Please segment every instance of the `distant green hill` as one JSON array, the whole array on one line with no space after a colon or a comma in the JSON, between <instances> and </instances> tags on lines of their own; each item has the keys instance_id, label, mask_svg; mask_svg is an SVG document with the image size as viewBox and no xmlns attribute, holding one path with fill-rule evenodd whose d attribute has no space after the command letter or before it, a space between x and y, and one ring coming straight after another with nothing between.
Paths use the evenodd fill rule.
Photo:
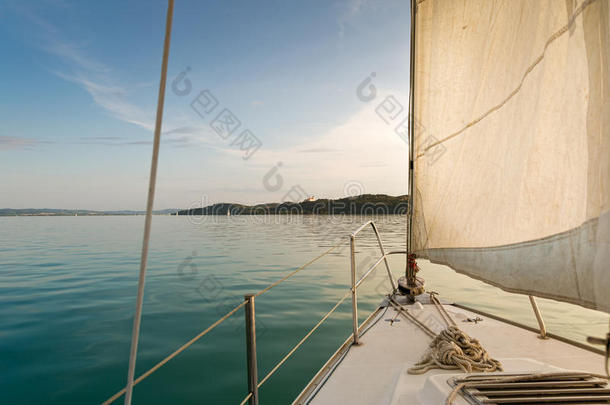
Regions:
<instances>
[{"instance_id":1,"label":"distant green hill","mask_svg":"<svg viewBox=\"0 0 610 405\"><path fill-rule=\"evenodd\" d=\"M177 215L192 215L196 216L207 215L227 215L227 211L232 215L284 215L288 214L305 215L317 214L322 215L369 215L373 214L382 215L395 214L404 215L407 211L407 196L392 196L381 194L364 194L359 196L336 199L321 199L312 201L306 200L296 203L290 202L261 204L250 206L240 204L220 203L204 207L178 211Z\"/></svg>"},{"instance_id":2,"label":"distant green hill","mask_svg":"<svg viewBox=\"0 0 610 405\"><path fill-rule=\"evenodd\" d=\"M391 196L383 194L364 194L359 196L336 199L320 199L312 201L274 203L260 204L250 206L232 203L220 203L200 208L184 210L168 209L154 211L154 215L226 215L228 211L233 215L284 215L288 214L297 215L339 215L343 214L350 215L386 215L393 214L404 215L407 211L407 196ZM124 210L108 211L57 209L36 209L32 208L18 209L5 208L0 210L0 216L95 216L118 215L144 215L145 211Z\"/></svg>"}]
</instances>

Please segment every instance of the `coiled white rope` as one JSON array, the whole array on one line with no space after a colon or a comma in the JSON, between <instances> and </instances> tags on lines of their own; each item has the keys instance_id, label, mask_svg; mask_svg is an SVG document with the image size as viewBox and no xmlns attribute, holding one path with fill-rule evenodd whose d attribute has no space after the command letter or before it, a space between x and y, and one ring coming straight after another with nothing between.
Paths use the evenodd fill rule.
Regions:
<instances>
[{"instance_id":1,"label":"coiled white rope","mask_svg":"<svg viewBox=\"0 0 610 405\"><path fill-rule=\"evenodd\" d=\"M462 331L456 326L451 325L437 335L430 344L428 350L420 360L412 367L406 371L410 374L423 374L432 369L441 369L450 370L454 369L469 373L474 371L481 372L485 372L502 371L502 367L500 362L490 357L477 339L472 338Z\"/></svg>"},{"instance_id":2,"label":"coiled white rope","mask_svg":"<svg viewBox=\"0 0 610 405\"><path fill-rule=\"evenodd\" d=\"M447 325L445 329L436 335L432 330L401 306L390 296L390 302L397 311L413 322L427 334L433 338L426 352L415 365L406 371L410 374L423 374L432 369L459 370L466 372L471 372L475 371L484 372L502 371L501 363L490 356L477 339L472 338L458 328L455 322L436 297L434 292L429 292L430 299Z\"/></svg>"}]
</instances>

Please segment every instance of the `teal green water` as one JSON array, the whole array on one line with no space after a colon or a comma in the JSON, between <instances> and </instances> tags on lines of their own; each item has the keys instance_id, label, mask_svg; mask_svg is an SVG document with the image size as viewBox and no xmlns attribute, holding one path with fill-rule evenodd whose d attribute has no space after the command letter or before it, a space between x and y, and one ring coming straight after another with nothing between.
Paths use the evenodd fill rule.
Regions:
<instances>
[{"instance_id":1,"label":"teal green water","mask_svg":"<svg viewBox=\"0 0 610 405\"><path fill-rule=\"evenodd\" d=\"M0 217L0 403L41 403L64 404L101 403L125 384L139 263L143 217ZM244 294L260 290L340 240L368 219L363 217L209 217L196 225L183 217L158 217L154 218L137 369L138 376L242 301ZM239 403L246 394L245 357L243 315L242 310L134 388L134 404ZM349 279L348 244L256 300L259 376L265 375L347 291ZM351 313L348 300L261 388L261 403L289 403L350 333ZM526 297L509 294L453 272L444 267L423 262L419 263L429 288L440 292L445 299L467 304L534 326L536 322ZM547 300L539 300L549 330L582 341L591 334L602 336L607 331L607 315ZM358 293L361 321L372 312L389 287L382 266ZM374 217L388 251L403 249L405 237L404 216ZM358 238L358 268L360 273L378 257L373 234L367 231ZM396 278L404 271L404 257L392 256L390 264Z\"/></svg>"}]
</instances>

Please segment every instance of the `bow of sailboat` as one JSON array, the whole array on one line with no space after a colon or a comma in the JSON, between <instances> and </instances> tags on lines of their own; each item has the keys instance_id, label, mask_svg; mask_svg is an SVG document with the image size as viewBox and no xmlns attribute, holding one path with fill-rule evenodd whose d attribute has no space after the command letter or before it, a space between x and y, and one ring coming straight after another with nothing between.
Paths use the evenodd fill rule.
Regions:
<instances>
[{"instance_id":1,"label":"bow of sailboat","mask_svg":"<svg viewBox=\"0 0 610 405\"><path fill-rule=\"evenodd\" d=\"M432 338L413 322L400 314L398 309L390 305L384 307L372 315L371 326L366 328L360 339L361 345L351 347L324 367L296 399L294 404L330 404L339 403L362 404L444 404L453 389L452 379L460 379L470 375L495 377L560 373L572 373L596 375L604 375L603 355L582 345L575 345L556 336L545 340L538 338L538 330L450 304L442 303L445 309L467 335L476 337L480 344L502 364L504 370L491 373L474 372L465 374L459 369L431 369L424 373L414 374L409 372L429 347ZM442 332L445 325L436 308L426 294L417 298L417 304L410 305L405 302L404 308L420 319L436 333ZM527 403L525 397L538 396L541 402L555 400L562 395L583 395L573 392L574 387L568 387L562 391L548 391L549 385L536 387L540 392L518 392L517 387L505 389L513 391L512 396L505 394L503 400L510 399L510 403ZM606 403L607 387L604 381L603 389L590 393L589 400ZM468 404L465 399L458 397L453 404Z\"/></svg>"},{"instance_id":2,"label":"bow of sailboat","mask_svg":"<svg viewBox=\"0 0 610 405\"><path fill-rule=\"evenodd\" d=\"M406 280L411 287L405 308L390 303L360 342L321 371L295 403L453 403L609 403L610 391L606 379L610 335L588 340L605 346L600 351L548 334L534 296L548 298L610 313L610 57L610 7L607 0L552 1L415 0L411 2L411 45L409 187L410 209ZM528 295L539 326L537 330L470 309L443 304L447 312L460 320L458 326L477 341L476 347L461 346L469 337L456 336L439 343L439 338L457 326L432 331L419 323L438 325L433 304L416 288L414 257L446 265L457 271L510 292ZM500 368L486 356L473 370L472 362L486 350L499 360ZM456 374L455 367L479 380L473 381ZM478 376L477 371L489 372L492 377Z\"/></svg>"}]
</instances>

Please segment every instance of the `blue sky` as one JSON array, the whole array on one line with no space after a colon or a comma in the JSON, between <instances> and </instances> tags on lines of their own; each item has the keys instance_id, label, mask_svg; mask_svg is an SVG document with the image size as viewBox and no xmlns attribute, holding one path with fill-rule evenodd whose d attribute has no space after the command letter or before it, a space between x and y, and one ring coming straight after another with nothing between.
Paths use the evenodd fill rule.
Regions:
<instances>
[{"instance_id":1,"label":"blue sky","mask_svg":"<svg viewBox=\"0 0 610 405\"><path fill-rule=\"evenodd\" d=\"M335 198L356 192L406 194L407 146L394 131L396 122L386 123L376 110L385 97L392 95L406 108L408 90L409 2L389 0L303 1L176 1L175 8L156 202L155 208L183 207L218 202L260 203L292 199L295 193ZM145 204L166 8L165 1L8 1L0 5L0 134L0 207L26 208L143 209ZM227 107L241 123L225 140L209 126L217 115ZM206 89L219 103L208 115L199 115L190 105ZM367 102L357 97L356 89L373 71L377 98ZM260 148L244 159L254 149L240 150L238 141L246 129L260 141ZM172 90L172 82L184 71L191 85L188 94L180 95ZM176 89L185 90L185 81L176 81Z\"/></svg>"}]
</instances>

